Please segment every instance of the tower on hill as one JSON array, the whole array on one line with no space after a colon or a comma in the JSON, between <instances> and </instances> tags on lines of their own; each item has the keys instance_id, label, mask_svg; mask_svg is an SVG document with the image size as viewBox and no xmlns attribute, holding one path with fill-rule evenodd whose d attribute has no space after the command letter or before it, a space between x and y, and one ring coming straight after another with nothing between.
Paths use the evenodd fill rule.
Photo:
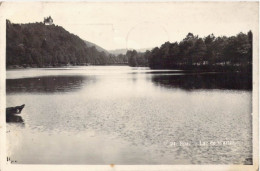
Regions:
<instances>
[{"instance_id":1,"label":"tower on hill","mask_svg":"<svg viewBox=\"0 0 260 171\"><path fill-rule=\"evenodd\" d=\"M52 20L51 16L45 18L44 16L44 24L47 25L52 25L53 23L53 18Z\"/></svg>"}]
</instances>

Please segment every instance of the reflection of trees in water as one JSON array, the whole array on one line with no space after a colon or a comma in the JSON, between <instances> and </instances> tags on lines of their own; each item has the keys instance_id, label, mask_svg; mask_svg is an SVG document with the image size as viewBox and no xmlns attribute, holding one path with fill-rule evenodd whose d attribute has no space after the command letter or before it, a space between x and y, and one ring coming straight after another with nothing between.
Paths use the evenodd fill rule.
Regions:
<instances>
[{"instance_id":1,"label":"reflection of trees in water","mask_svg":"<svg viewBox=\"0 0 260 171\"><path fill-rule=\"evenodd\" d=\"M152 81L156 84L162 86L164 86L170 88L180 88L188 90L195 89L221 89L242 90L252 90L252 76L251 74L231 73L203 73L201 74L196 74L174 75L155 75L152 77Z\"/></svg>"},{"instance_id":2,"label":"reflection of trees in water","mask_svg":"<svg viewBox=\"0 0 260 171\"><path fill-rule=\"evenodd\" d=\"M51 92L49 93L58 92L66 92L75 90L80 89L84 81L85 83L88 78L87 77L79 76L47 76L45 77L24 78L18 79L8 79L6 82L6 89L7 93L18 92L44 92L46 93Z\"/></svg>"}]
</instances>

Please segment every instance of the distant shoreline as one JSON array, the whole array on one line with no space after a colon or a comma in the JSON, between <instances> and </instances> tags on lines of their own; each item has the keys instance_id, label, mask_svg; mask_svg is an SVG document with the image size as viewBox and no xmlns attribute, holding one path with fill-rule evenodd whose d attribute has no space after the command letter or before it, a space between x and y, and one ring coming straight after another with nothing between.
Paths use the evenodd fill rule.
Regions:
<instances>
[{"instance_id":1,"label":"distant shoreline","mask_svg":"<svg viewBox=\"0 0 260 171\"><path fill-rule=\"evenodd\" d=\"M186 73L190 73L209 72L230 73L239 73L252 74L252 67L250 66L243 67L237 66L238 67L230 66L182 66L184 67L166 68L154 68L148 67L153 70L181 70ZM126 64L108 64L106 65L59 65L51 66L51 65L39 67L37 66L28 66L16 65L6 66L6 70L19 69L41 68L60 68L75 67L94 66L127 66L132 67ZM149 66L135 66L138 67L147 67Z\"/></svg>"},{"instance_id":2,"label":"distant shoreline","mask_svg":"<svg viewBox=\"0 0 260 171\"><path fill-rule=\"evenodd\" d=\"M16 65L6 66L6 70L13 69L22 69L37 68L62 68L71 67L90 66L130 66L126 64L109 64L105 65L54 65L56 66L50 65L40 67L38 66L30 66Z\"/></svg>"}]
</instances>

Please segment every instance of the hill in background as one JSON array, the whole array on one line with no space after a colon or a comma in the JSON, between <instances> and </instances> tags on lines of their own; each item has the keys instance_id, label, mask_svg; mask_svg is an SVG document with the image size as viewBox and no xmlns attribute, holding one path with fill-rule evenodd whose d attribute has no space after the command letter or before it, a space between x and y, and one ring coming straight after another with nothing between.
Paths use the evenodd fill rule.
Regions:
<instances>
[{"instance_id":1,"label":"hill in background","mask_svg":"<svg viewBox=\"0 0 260 171\"><path fill-rule=\"evenodd\" d=\"M115 55L120 55L118 54L126 55L127 51L131 50L130 51L135 49L116 49L114 50L109 50L108 52ZM141 52L142 53L148 51L146 50L151 50L154 48L143 48L141 49L136 49L137 52Z\"/></svg>"},{"instance_id":2,"label":"hill in background","mask_svg":"<svg viewBox=\"0 0 260 171\"><path fill-rule=\"evenodd\" d=\"M84 40L85 44L86 42L87 47L92 48L90 47L95 47L99 52L103 52L107 55L111 54L108 52L108 51L101 47L91 42Z\"/></svg>"},{"instance_id":3,"label":"hill in background","mask_svg":"<svg viewBox=\"0 0 260 171\"><path fill-rule=\"evenodd\" d=\"M7 68L15 65L19 66L30 67L46 67L51 66L74 65L100 65L115 64L124 63L128 62L125 59L117 57L108 53L107 51L102 50L102 48L96 45L89 42L83 40L77 36L66 31L63 27L52 24L50 25L46 25L43 23L15 24L13 24L8 19L6 22L6 62Z\"/></svg>"}]
</instances>

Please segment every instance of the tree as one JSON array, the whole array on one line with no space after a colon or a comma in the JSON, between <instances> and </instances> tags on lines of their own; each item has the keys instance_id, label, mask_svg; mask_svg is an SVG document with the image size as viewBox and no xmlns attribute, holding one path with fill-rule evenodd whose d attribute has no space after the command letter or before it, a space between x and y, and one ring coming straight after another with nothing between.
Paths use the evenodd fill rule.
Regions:
<instances>
[{"instance_id":1,"label":"tree","mask_svg":"<svg viewBox=\"0 0 260 171\"><path fill-rule=\"evenodd\" d=\"M137 66L138 65L137 61L136 57L137 59L137 51L135 50L132 51L128 50L126 54L126 55L128 59L128 64L133 67Z\"/></svg>"},{"instance_id":2,"label":"tree","mask_svg":"<svg viewBox=\"0 0 260 171\"><path fill-rule=\"evenodd\" d=\"M253 50L252 49L253 45L252 41L253 43L253 35L251 31L251 29L247 34L248 38L249 48L248 47L247 60L248 64L252 64L252 62Z\"/></svg>"},{"instance_id":3,"label":"tree","mask_svg":"<svg viewBox=\"0 0 260 171\"><path fill-rule=\"evenodd\" d=\"M205 56L204 61L206 61L210 64L208 65L211 65L216 62L215 55L215 51L214 53L215 48L214 46L215 36L212 34L204 38L204 41L206 48Z\"/></svg>"},{"instance_id":4,"label":"tree","mask_svg":"<svg viewBox=\"0 0 260 171\"><path fill-rule=\"evenodd\" d=\"M199 63L202 64L206 61L203 60L205 59L206 49L206 45L205 45L203 40L200 37L194 44L194 45L191 51L192 52L191 54L191 58L192 58L194 63L196 64L194 65L198 65Z\"/></svg>"}]
</instances>

